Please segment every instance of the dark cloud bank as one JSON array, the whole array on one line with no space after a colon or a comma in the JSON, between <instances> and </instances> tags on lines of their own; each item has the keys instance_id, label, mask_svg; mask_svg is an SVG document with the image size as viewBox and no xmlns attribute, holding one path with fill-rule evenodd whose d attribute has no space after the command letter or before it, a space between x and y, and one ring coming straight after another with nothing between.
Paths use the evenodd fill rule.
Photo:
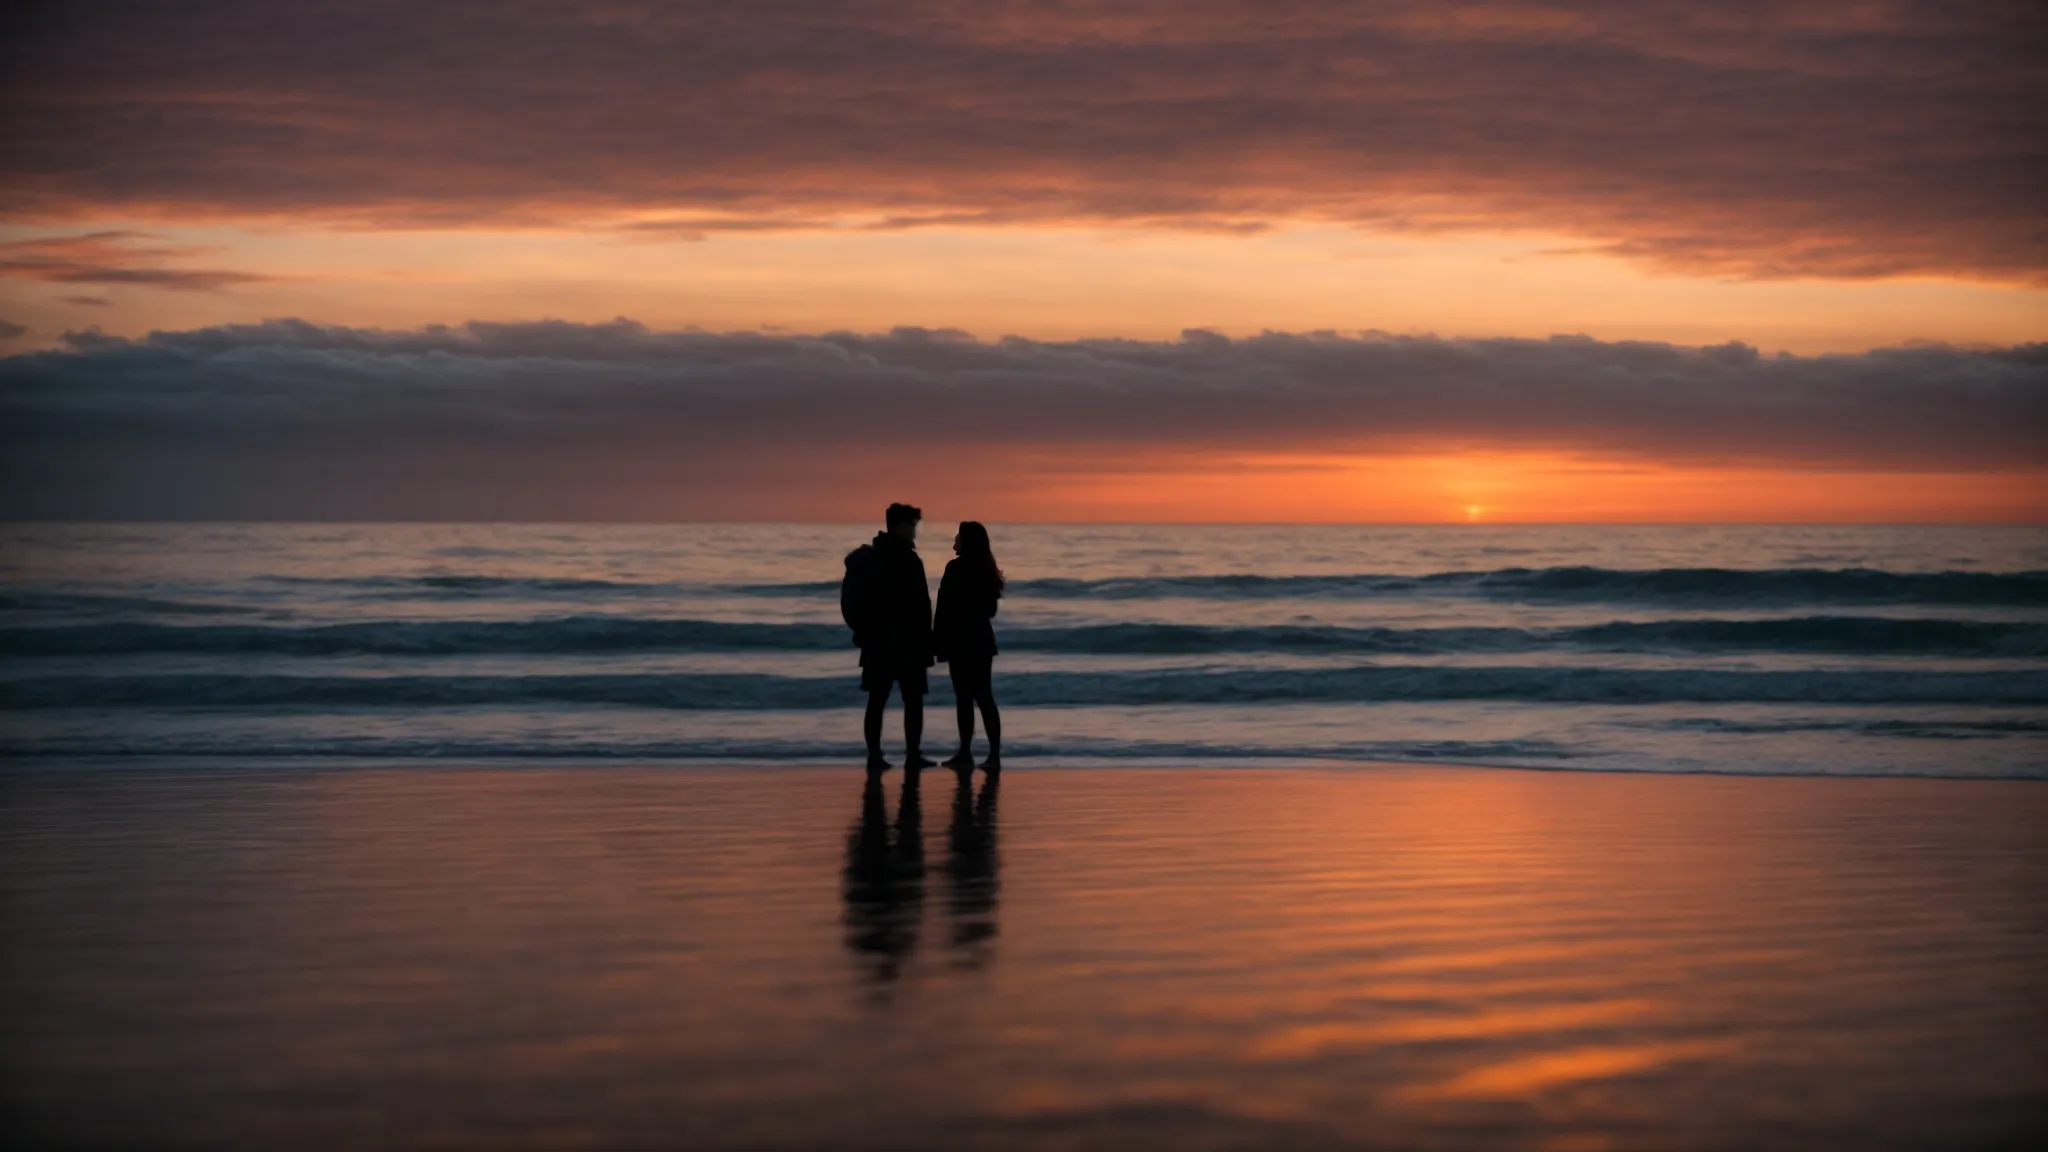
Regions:
<instances>
[{"instance_id":1,"label":"dark cloud bank","mask_svg":"<svg viewBox=\"0 0 2048 1152\"><path fill-rule=\"evenodd\" d=\"M2043 283L2048 189L2048 8L2033 0L1567 0L1497 5L1398 0L1359 6L1319 0L697 0L293 0L26 0L0 16L0 211L48 221L110 211L181 214L312 213L361 222L456 225L575 220L624 208L661 213L647 236L798 226L847 211L872 213L879 227L1080 219L1230 229L1294 215L1415 229L1530 228L1582 237L1588 247L1680 270L1749 276L1946 274Z\"/></svg>"},{"instance_id":2,"label":"dark cloud bank","mask_svg":"<svg viewBox=\"0 0 2048 1152\"><path fill-rule=\"evenodd\" d=\"M1741 344L1702 348L1557 337L1546 340L1268 334L1239 340L1193 331L1176 341L976 339L926 330L808 336L655 331L623 320L597 325L544 322L380 331L286 321L160 333L136 341L73 333L64 350L0 358L0 441L6 517L712 518L853 516L905 485L998 493L1049 475L1126 468L1220 453L1547 448L1654 460L1850 469L1996 471L2039 469L2048 458L2048 345L1972 351L1929 345L1818 357L1768 356Z\"/></svg>"}]
</instances>

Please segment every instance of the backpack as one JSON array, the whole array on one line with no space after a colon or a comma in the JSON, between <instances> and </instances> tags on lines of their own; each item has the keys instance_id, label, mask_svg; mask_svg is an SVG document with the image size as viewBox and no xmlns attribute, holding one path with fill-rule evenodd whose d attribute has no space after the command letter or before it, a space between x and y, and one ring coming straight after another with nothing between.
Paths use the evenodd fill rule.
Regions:
<instances>
[{"instance_id":1,"label":"backpack","mask_svg":"<svg viewBox=\"0 0 2048 1152\"><path fill-rule=\"evenodd\" d=\"M855 646L864 648L873 639L871 625L876 616L878 595L875 551L872 545L863 545L847 555L841 591L842 617L852 632Z\"/></svg>"}]
</instances>

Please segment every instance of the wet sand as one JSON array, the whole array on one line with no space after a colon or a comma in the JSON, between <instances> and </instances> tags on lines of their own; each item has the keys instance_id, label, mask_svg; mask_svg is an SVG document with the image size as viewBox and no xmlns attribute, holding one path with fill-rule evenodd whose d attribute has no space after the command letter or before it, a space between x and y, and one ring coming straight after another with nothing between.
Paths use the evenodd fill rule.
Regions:
<instances>
[{"instance_id":1,"label":"wet sand","mask_svg":"<svg viewBox=\"0 0 2048 1152\"><path fill-rule=\"evenodd\" d=\"M929 771L909 804L899 772L868 794L857 769L618 767L8 771L4 776L5 1132L11 1146L289 1147L1730 1149L2032 1146L2048 1128L2048 785L2012 782L1576 774L1356 765L1323 769L1019 769L963 794L950 771Z\"/></svg>"}]
</instances>

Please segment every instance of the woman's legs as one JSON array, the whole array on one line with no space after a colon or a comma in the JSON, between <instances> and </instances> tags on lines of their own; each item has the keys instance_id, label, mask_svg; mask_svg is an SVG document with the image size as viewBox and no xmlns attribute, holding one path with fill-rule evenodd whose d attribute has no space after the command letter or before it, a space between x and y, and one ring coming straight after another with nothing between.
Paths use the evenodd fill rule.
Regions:
<instances>
[{"instance_id":1,"label":"woman's legs","mask_svg":"<svg viewBox=\"0 0 2048 1152\"><path fill-rule=\"evenodd\" d=\"M1001 721L999 710L992 691L992 676L985 674L977 699L987 736L989 747L989 754L984 764L985 768L994 769L1000 767Z\"/></svg>"},{"instance_id":2,"label":"woman's legs","mask_svg":"<svg viewBox=\"0 0 2048 1152\"><path fill-rule=\"evenodd\" d=\"M956 716L959 739L959 750L945 762L947 766L957 768L972 768L971 748L974 734L975 699L972 675L964 675L961 663L953 660L948 665L956 699Z\"/></svg>"},{"instance_id":3,"label":"woman's legs","mask_svg":"<svg viewBox=\"0 0 2048 1152\"><path fill-rule=\"evenodd\" d=\"M992 663L988 658L970 662L955 660L950 666L956 698L957 722L960 739L959 751L948 763L955 767L973 767L971 751L975 724L975 713L978 708L988 735L991 759L998 762L1001 736L1000 717L992 693Z\"/></svg>"}]
</instances>

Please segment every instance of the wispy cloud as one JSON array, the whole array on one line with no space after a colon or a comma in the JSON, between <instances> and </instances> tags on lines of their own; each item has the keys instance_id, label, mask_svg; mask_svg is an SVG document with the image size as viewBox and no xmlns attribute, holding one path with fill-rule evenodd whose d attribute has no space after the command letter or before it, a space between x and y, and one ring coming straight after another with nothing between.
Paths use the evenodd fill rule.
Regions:
<instances>
[{"instance_id":1,"label":"wispy cloud","mask_svg":"<svg viewBox=\"0 0 2048 1152\"><path fill-rule=\"evenodd\" d=\"M100 231L85 234L0 242L0 278L24 279L63 284L109 284L195 292L211 292L239 284L271 281L274 277L227 269L179 267L171 262L217 251L208 247L154 245L149 234L130 231ZM107 304L97 297L64 297L70 303Z\"/></svg>"},{"instance_id":2,"label":"wispy cloud","mask_svg":"<svg viewBox=\"0 0 2048 1152\"><path fill-rule=\"evenodd\" d=\"M2048 282L2042 207L2048 10L2029 3L1612 0L1460 5L1404 0L1355 7L1312 0L1143 0L1083 5L1037 0L710 0L672 5L625 0L570 6L527 0L216 0L205 22L150 0L113 0L87 8L41 5L0 44L9 116L0 209L42 219L121 211L192 216L309 215L368 224L435 225L638 222L641 235L686 239L722 230L819 226L899 227L1087 222L1231 230L1307 218L1410 231L1525 230L1577 238L1585 248L1692 274L1746 277L1952 276Z\"/></svg>"}]
</instances>

